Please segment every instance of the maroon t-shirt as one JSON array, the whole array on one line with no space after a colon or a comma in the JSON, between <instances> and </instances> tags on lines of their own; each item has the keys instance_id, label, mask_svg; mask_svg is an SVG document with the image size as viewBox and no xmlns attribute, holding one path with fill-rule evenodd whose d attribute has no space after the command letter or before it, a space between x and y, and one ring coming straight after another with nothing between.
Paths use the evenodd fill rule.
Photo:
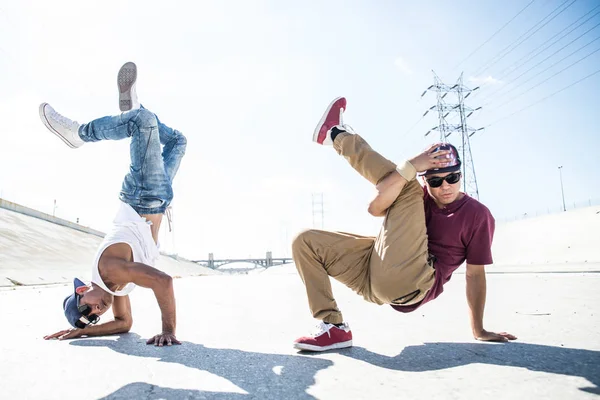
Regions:
<instances>
[{"instance_id":1,"label":"maroon t-shirt","mask_svg":"<svg viewBox=\"0 0 600 400\"><path fill-rule=\"evenodd\" d=\"M438 297L443 291L443 285L450 280L453 272L465 261L470 264L479 265L488 265L493 263L491 249L495 225L495 221L488 208L475 199L465 194L462 199L456 201L440 209L429 195L426 188L424 188L424 201L429 251L438 260L434 263L435 271L435 283L421 302L413 305L405 306L391 306L399 312L411 312L426 303Z\"/></svg>"}]
</instances>

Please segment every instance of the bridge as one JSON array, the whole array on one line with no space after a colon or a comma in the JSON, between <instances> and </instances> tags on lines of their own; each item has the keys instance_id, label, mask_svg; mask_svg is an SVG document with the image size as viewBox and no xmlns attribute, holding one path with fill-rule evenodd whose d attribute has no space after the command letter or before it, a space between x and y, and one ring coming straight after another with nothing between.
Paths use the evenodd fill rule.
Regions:
<instances>
[{"instance_id":1,"label":"bridge","mask_svg":"<svg viewBox=\"0 0 600 400\"><path fill-rule=\"evenodd\" d=\"M237 263L249 263L254 264L256 268L260 267L267 268L274 266L281 265L293 262L292 258L272 258L272 252L267 252L265 258L258 258L236 259L214 259L214 254L210 252L207 260L192 260L194 263L214 269L217 269L224 265L228 264Z\"/></svg>"}]
</instances>

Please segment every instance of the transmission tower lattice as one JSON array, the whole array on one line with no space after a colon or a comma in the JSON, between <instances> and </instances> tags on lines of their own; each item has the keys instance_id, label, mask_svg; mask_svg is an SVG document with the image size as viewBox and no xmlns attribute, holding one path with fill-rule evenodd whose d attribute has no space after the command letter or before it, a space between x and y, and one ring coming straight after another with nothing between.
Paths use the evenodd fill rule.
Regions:
<instances>
[{"instance_id":1,"label":"transmission tower lattice","mask_svg":"<svg viewBox=\"0 0 600 400\"><path fill-rule=\"evenodd\" d=\"M427 88L420 97L423 97L427 92L432 91L436 92L437 104L429 108L423 115L424 118L430 111L437 110L438 116L438 126L432 128L424 135L426 136L435 131L439 132L440 143L450 143L449 138L452 133L457 132L461 135L460 143L457 147L462 161L463 191L472 197L479 199L479 194L469 138L476 132L484 128L475 129L468 126L467 119L476 111L481 109L481 106L475 109L465 106L464 101L472 92L479 89L479 87L471 89L463 85L463 76L462 72L456 83L453 85L444 84L438 76L433 71L434 79L434 84ZM459 118L459 123L449 123L449 119L457 115ZM449 104L446 98L450 93L451 95Z\"/></svg>"}]
</instances>

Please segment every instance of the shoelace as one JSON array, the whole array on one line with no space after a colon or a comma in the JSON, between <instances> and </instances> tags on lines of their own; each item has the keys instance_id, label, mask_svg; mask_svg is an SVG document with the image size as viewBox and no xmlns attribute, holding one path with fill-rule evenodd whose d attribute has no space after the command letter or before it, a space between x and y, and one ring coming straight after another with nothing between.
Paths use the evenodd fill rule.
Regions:
<instances>
[{"instance_id":1,"label":"shoelace","mask_svg":"<svg viewBox=\"0 0 600 400\"><path fill-rule=\"evenodd\" d=\"M79 125L76 121L72 121L58 113L54 111L48 116L52 119L59 124L65 128L70 129L74 127Z\"/></svg>"},{"instance_id":2,"label":"shoelace","mask_svg":"<svg viewBox=\"0 0 600 400\"><path fill-rule=\"evenodd\" d=\"M349 133L354 134L356 133L352 127L348 124L344 124L343 120L343 116L344 110L340 108L339 115L339 124L338 126L342 128L345 131Z\"/></svg>"},{"instance_id":3,"label":"shoelace","mask_svg":"<svg viewBox=\"0 0 600 400\"><path fill-rule=\"evenodd\" d=\"M317 337L324 333L328 333L329 335L329 331L333 325L324 322L320 322L315 328L314 332L312 334L313 337Z\"/></svg>"},{"instance_id":4,"label":"shoelace","mask_svg":"<svg viewBox=\"0 0 600 400\"><path fill-rule=\"evenodd\" d=\"M346 124L338 124L340 125L336 125L335 127L342 131L352 134L354 134L356 133L350 125Z\"/></svg>"},{"instance_id":5,"label":"shoelace","mask_svg":"<svg viewBox=\"0 0 600 400\"><path fill-rule=\"evenodd\" d=\"M172 207L170 206L168 206L165 213L167 217L169 228L169 232L173 231L172 230Z\"/></svg>"},{"instance_id":6,"label":"shoelace","mask_svg":"<svg viewBox=\"0 0 600 400\"><path fill-rule=\"evenodd\" d=\"M343 124L342 126L346 132L353 134L357 133L353 130L353 128L348 124Z\"/></svg>"}]
</instances>

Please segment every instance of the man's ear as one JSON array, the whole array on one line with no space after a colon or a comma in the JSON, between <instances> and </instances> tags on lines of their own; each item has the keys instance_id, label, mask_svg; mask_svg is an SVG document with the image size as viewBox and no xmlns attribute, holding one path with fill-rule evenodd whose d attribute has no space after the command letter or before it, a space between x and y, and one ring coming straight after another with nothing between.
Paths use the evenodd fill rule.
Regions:
<instances>
[{"instance_id":1,"label":"man's ear","mask_svg":"<svg viewBox=\"0 0 600 400\"><path fill-rule=\"evenodd\" d=\"M89 287L87 286L79 286L75 291L77 294L82 295L86 292L88 291Z\"/></svg>"}]
</instances>

